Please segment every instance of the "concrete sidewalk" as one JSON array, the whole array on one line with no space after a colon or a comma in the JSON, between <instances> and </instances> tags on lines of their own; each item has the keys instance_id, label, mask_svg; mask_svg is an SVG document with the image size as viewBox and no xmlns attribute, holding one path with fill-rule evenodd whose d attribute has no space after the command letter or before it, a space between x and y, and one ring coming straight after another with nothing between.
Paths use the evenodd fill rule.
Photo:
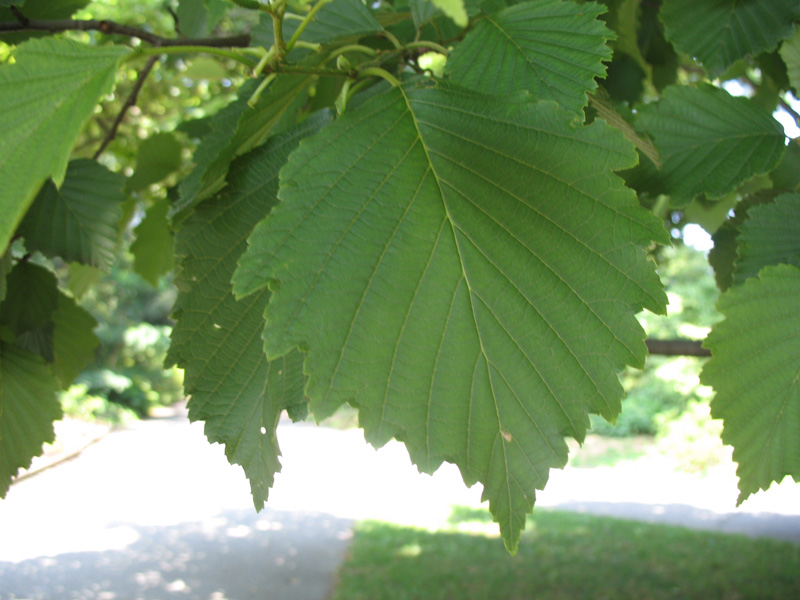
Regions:
<instances>
[{"instance_id":1,"label":"concrete sidewalk","mask_svg":"<svg viewBox=\"0 0 800 600\"><path fill-rule=\"evenodd\" d=\"M172 418L145 421L112 433L86 449L81 456L15 484L0 505L0 598L156 599L179 597L206 600L323 600L329 592L356 519L372 518L433 528L445 525L453 506L480 506L480 489L466 489L456 469L448 464L433 477L416 473L402 444L392 442L377 452L366 444L359 430L341 432L308 425L281 425L279 431L284 467L272 491L268 509L258 514L253 510L247 483L240 468L229 466L220 447L207 444L200 424L189 425L182 414ZM666 466L650 462L591 469L570 468L552 473L547 489L539 495L538 506L603 514L757 536L771 536L800 543L800 486L785 484L736 508L735 477L724 468L703 479L669 471Z\"/></svg>"}]
</instances>

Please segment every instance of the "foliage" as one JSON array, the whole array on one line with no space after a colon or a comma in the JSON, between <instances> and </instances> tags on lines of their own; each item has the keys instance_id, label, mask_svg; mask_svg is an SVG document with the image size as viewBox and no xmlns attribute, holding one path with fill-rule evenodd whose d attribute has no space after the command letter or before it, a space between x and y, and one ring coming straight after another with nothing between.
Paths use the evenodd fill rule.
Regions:
<instances>
[{"instance_id":1,"label":"foliage","mask_svg":"<svg viewBox=\"0 0 800 600\"><path fill-rule=\"evenodd\" d=\"M800 339L796 306L797 231L777 227L798 210L796 151L786 152L784 131L770 113L796 92L796 2L713 0L700 12L683 0L582 2L578 0L383 0L247 1L179 0L171 17L155 1L120 7L116 14L84 2L3 1L0 113L0 298L0 474L4 485L52 434L51 396L76 373L93 343L90 318L70 298L92 282L85 265L107 270L133 229L134 268L153 283L174 267L179 292L169 360L185 368L191 418L205 420L209 439L226 444L228 459L243 465L260 508L279 465L275 428L281 411L323 419L345 403L358 408L360 424L374 445L401 438L420 469L432 471L444 460L458 465L468 485L478 481L511 551L550 469L567 463L565 436L583 440L592 414L614 421L621 410L621 370L645 365L645 333L634 315L643 309L664 314L668 300L648 254L669 241L668 227L696 220L714 232L732 208L735 215L719 229L713 262L722 290L722 320L706 343L713 353L701 377L718 393L711 410L725 421L723 437L736 446L743 497L788 474L799 479L798 364L780 360ZM65 289L39 265L42 254L76 262ZM732 79L755 89L753 98L733 98L722 85ZM763 360L748 361L754 347L764 348ZM27 375L41 388L32 396Z\"/></svg>"},{"instance_id":2,"label":"foliage","mask_svg":"<svg viewBox=\"0 0 800 600\"><path fill-rule=\"evenodd\" d=\"M487 511L455 507L451 526L435 532L372 521L357 523L348 554L338 573L337 589L333 596L335 600L478 599L546 598L555 600L581 598L586 600L644 598L658 600L676 598L694 599L717 598L731 600L742 598L779 599L796 597L799 591L800 548L788 542L701 531L582 514L536 509L516 557L508 556L498 538L485 535L491 517Z\"/></svg>"}]
</instances>

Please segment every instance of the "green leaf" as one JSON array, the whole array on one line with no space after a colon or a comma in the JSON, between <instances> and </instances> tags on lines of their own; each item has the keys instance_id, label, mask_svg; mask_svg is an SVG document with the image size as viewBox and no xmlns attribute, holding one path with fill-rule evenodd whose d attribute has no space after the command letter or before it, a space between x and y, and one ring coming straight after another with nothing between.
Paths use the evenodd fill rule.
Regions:
<instances>
[{"instance_id":1,"label":"green leaf","mask_svg":"<svg viewBox=\"0 0 800 600\"><path fill-rule=\"evenodd\" d=\"M361 0L333 0L322 8L301 35L300 39L307 42L324 44L337 40L350 40L354 41L365 35L381 31L382 27ZM262 46L268 48L274 44L273 21L270 15L263 14L259 24L252 33L254 45ZM286 40L290 39L296 31L300 21L292 19L286 19L283 23L283 35Z\"/></svg>"},{"instance_id":2,"label":"green leaf","mask_svg":"<svg viewBox=\"0 0 800 600\"><path fill-rule=\"evenodd\" d=\"M182 163L181 156L183 147L174 135L170 133L157 133L142 141L139 147L137 157L136 168L133 175L127 180L126 191L131 192L143 190L150 185L161 181L174 172L180 169Z\"/></svg>"},{"instance_id":3,"label":"green leaf","mask_svg":"<svg viewBox=\"0 0 800 600\"><path fill-rule=\"evenodd\" d=\"M429 0L409 0L409 5L415 25L418 29L433 18L438 12L438 10L434 3Z\"/></svg>"},{"instance_id":4,"label":"green leaf","mask_svg":"<svg viewBox=\"0 0 800 600\"><path fill-rule=\"evenodd\" d=\"M773 50L781 40L791 36L795 26L794 22L800 18L800 4L795 0L768 0L748 1L726 0L706 0L700 5L694 0L669 0L661 6L660 17L664 25L666 37L673 43L677 50L700 60L712 76L718 76L739 59L765 51Z\"/></svg>"},{"instance_id":5,"label":"green leaf","mask_svg":"<svg viewBox=\"0 0 800 600\"><path fill-rule=\"evenodd\" d=\"M58 190L51 180L45 184L24 219L19 230L25 238L27 250L38 250L49 256L59 256L67 261L73 261L108 269L115 260L119 234L119 223L122 216L121 204L125 198L123 188L125 180L123 176L112 172L95 161L87 159L79 159L70 161L64 182Z\"/></svg>"},{"instance_id":6,"label":"green leaf","mask_svg":"<svg viewBox=\"0 0 800 600\"><path fill-rule=\"evenodd\" d=\"M250 108L246 102L255 87L245 85L241 91L242 96L215 116L212 123L212 133L202 141L195 154L195 169L180 184L180 199L171 210L170 217L179 221L199 202L207 198L224 187L229 166L234 158L245 153L261 144L276 126L286 110L290 108L303 91L314 81L316 76L308 74L284 75L277 79L261 97L254 108Z\"/></svg>"},{"instance_id":7,"label":"green leaf","mask_svg":"<svg viewBox=\"0 0 800 600\"><path fill-rule=\"evenodd\" d=\"M455 23L459 27L463 28L467 26L469 21L468 15L465 6L465 0L429 0Z\"/></svg>"},{"instance_id":8,"label":"green leaf","mask_svg":"<svg viewBox=\"0 0 800 600\"><path fill-rule=\"evenodd\" d=\"M7 276L7 294L0 307L0 325L5 325L18 336L24 333L44 328L51 320L52 316L58 305L58 294L56 278L52 272L42 267L26 261L19 261Z\"/></svg>"},{"instance_id":9,"label":"green leaf","mask_svg":"<svg viewBox=\"0 0 800 600\"><path fill-rule=\"evenodd\" d=\"M74 298L79 299L92 287L100 281L103 275L103 271L95 267L78 263L69 263L69 274L68 289Z\"/></svg>"},{"instance_id":10,"label":"green leaf","mask_svg":"<svg viewBox=\"0 0 800 600\"><path fill-rule=\"evenodd\" d=\"M238 259L246 247L246 239L257 222L265 216L277 201L278 171L301 138L319 126L318 119L310 119L297 129L271 139L264 145L233 163L228 188L199 205L177 234L176 254L181 257L176 277L179 295L176 305L177 323L173 332L169 359L185 368L185 390L191 397L189 407L191 420L204 420L206 434L211 442L225 443L228 460L243 466L251 485L255 506L260 509L266 500L275 472L279 470L279 451L275 431L281 409L304 403L302 359L298 352L269 363L263 352L260 334L263 327L263 312L270 293L265 290L239 302L234 298L230 281Z\"/></svg>"},{"instance_id":11,"label":"green leaf","mask_svg":"<svg viewBox=\"0 0 800 600\"><path fill-rule=\"evenodd\" d=\"M740 234L737 239L738 245L738 255L734 275L734 283L739 284L751 277L755 277L764 266L784 263L800 266L800 194L784 194L771 203L752 207L748 213L748 219L740 226Z\"/></svg>"},{"instance_id":12,"label":"green leaf","mask_svg":"<svg viewBox=\"0 0 800 600\"><path fill-rule=\"evenodd\" d=\"M791 85L795 91L800 92L800 29L797 29L792 37L788 40L784 41L779 51L781 57L786 65L788 77Z\"/></svg>"},{"instance_id":13,"label":"green leaf","mask_svg":"<svg viewBox=\"0 0 800 600\"><path fill-rule=\"evenodd\" d=\"M715 387L716 395L711 404L712 417L724 420L722 441L735 447L733 457L738 464L740 503L753 493L789 475L800 482L800 335L800 320L797 309L797 300L800 295L800 269L790 265L766 266L756 278L748 279L743 285L730 288L720 298L716 308L727 317L714 327L704 344L713 354L701 373L702 383Z\"/></svg>"},{"instance_id":14,"label":"green leaf","mask_svg":"<svg viewBox=\"0 0 800 600\"><path fill-rule=\"evenodd\" d=\"M101 342L93 332L97 324L94 318L85 310L77 305L75 300L63 294L59 294L58 307L53 314L54 328L53 336L54 358L53 369L60 383L60 387L65 389L69 387L80 372L94 356L94 350Z\"/></svg>"},{"instance_id":15,"label":"green leaf","mask_svg":"<svg viewBox=\"0 0 800 600\"><path fill-rule=\"evenodd\" d=\"M56 393L57 383L50 369L41 357L4 342L0 341L0 498L4 498L9 488L12 479L20 469L29 467L33 457L41 454L43 444L54 441L53 421L60 419L63 414Z\"/></svg>"},{"instance_id":16,"label":"green leaf","mask_svg":"<svg viewBox=\"0 0 800 600\"><path fill-rule=\"evenodd\" d=\"M636 132L634 128L617 110L605 90L599 89L596 93L589 98L591 107L596 111L598 117L603 119L610 125L617 129L630 141L635 145L640 152L650 160L657 169L662 169L662 163L658 149L649 138Z\"/></svg>"},{"instance_id":17,"label":"green leaf","mask_svg":"<svg viewBox=\"0 0 800 600\"><path fill-rule=\"evenodd\" d=\"M800 188L800 140L794 139L788 144L786 152L778 166L769 175L774 188L778 190L793 191Z\"/></svg>"},{"instance_id":18,"label":"green leaf","mask_svg":"<svg viewBox=\"0 0 800 600\"><path fill-rule=\"evenodd\" d=\"M603 6L592 2L582 4L561 0L544 0L534 3L524 3L505 9L493 17L481 18L474 28L456 48L448 59L446 71L454 81L481 92L505 96L523 90L531 92L536 99L553 100L574 113L583 116L582 109L587 103L586 93L596 89L595 77L604 77L606 70L602 62L611 58L611 51L605 42L614 35L597 17L607 9Z\"/></svg>"},{"instance_id":19,"label":"green leaf","mask_svg":"<svg viewBox=\"0 0 800 600\"><path fill-rule=\"evenodd\" d=\"M274 291L266 312L265 349L271 360L303 348L312 412L320 420L348 401L358 406L368 441L379 446L394 436L404 441L415 464L430 473L445 460L456 463L468 485L480 480L508 547L514 549L537 490L545 485L550 467L564 467L568 454L563 435L583 439L590 410L614 419L622 391L615 374L626 364L644 364L643 332L633 314L643 306L663 312L665 294L639 245L667 237L659 221L638 205L634 194L610 171L635 163L636 151L618 132L600 121L584 128L554 103L506 102L445 85L431 86L419 81L374 97L300 145L281 173L281 202L254 232L234 278L236 294L254 293L267 285Z\"/></svg>"},{"instance_id":20,"label":"green leaf","mask_svg":"<svg viewBox=\"0 0 800 600\"><path fill-rule=\"evenodd\" d=\"M0 303L5 299L7 289L6 278L13 266L11 252L10 250L0 255Z\"/></svg>"},{"instance_id":21,"label":"green leaf","mask_svg":"<svg viewBox=\"0 0 800 600\"><path fill-rule=\"evenodd\" d=\"M167 216L170 206L167 198L155 201L147 211L145 217L135 230L136 239L131 246L131 251L134 256L134 270L146 281L157 288L160 277L171 271L173 267L173 235Z\"/></svg>"},{"instance_id":22,"label":"green leaf","mask_svg":"<svg viewBox=\"0 0 800 600\"><path fill-rule=\"evenodd\" d=\"M41 186L51 176L59 186L65 177L70 149L76 140L85 120L91 115L97 102L113 88L115 72L120 59L128 53L127 49L111 46L89 46L65 39L45 38L24 43L16 50L16 63L0 66L0 88L3 92L0 102L0 191L0 251L4 251L16 227Z\"/></svg>"},{"instance_id":23,"label":"green leaf","mask_svg":"<svg viewBox=\"0 0 800 600\"><path fill-rule=\"evenodd\" d=\"M719 197L733 190L756 174L768 172L778 164L785 150L785 136L781 125L769 113L744 98L735 98L722 89L706 86L695 88L672 86L666 90L661 100L645 106L640 111L636 123L637 129L652 136L663 160L662 172L649 171L647 187L649 192L668 194L677 202L688 202L696 195L704 193L711 198Z\"/></svg>"},{"instance_id":24,"label":"green leaf","mask_svg":"<svg viewBox=\"0 0 800 600\"><path fill-rule=\"evenodd\" d=\"M178 6L175 12L180 33L185 37L198 38L209 36L228 7L223 0L179 0Z\"/></svg>"},{"instance_id":25,"label":"green leaf","mask_svg":"<svg viewBox=\"0 0 800 600\"><path fill-rule=\"evenodd\" d=\"M609 16L609 26L616 33L615 51L623 52L633 59L638 66L646 73L650 71L650 67L645 59L639 46L639 33L640 23L639 14L642 0L613 0L611 4L611 8Z\"/></svg>"}]
</instances>

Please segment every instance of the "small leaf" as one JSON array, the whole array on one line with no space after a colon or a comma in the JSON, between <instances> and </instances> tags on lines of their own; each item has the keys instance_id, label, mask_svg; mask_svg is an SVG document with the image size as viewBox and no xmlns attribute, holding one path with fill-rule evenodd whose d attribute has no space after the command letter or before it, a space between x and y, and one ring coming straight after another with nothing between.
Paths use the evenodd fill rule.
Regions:
<instances>
[{"instance_id":1,"label":"small leaf","mask_svg":"<svg viewBox=\"0 0 800 600\"><path fill-rule=\"evenodd\" d=\"M800 266L800 194L785 194L775 199L773 203L754 206L749 210L747 220L740 226L740 233L737 239L738 253L734 275L734 283L739 284L752 277L756 276L763 267L782 263Z\"/></svg>"},{"instance_id":2,"label":"small leaf","mask_svg":"<svg viewBox=\"0 0 800 600\"><path fill-rule=\"evenodd\" d=\"M666 90L661 100L645 106L640 111L636 123L638 131L643 131L652 136L663 160L662 172L649 171L647 187L651 194L669 194L676 203L688 203L696 195L704 193L711 198L719 197L735 189L754 175L770 171L778 164L785 150L785 136L781 125L766 111L744 98L735 98L722 89L706 86L695 88L673 86Z\"/></svg>"},{"instance_id":3,"label":"small leaf","mask_svg":"<svg viewBox=\"0 0 800 600\"><path fill-rule=\"evenodd\" d=\"M800 295L800 269L790 265L766 266L756 278L748 279L743 285L730 288L720 298L717 308L727 318L715 326L704 344L713 354L701 373L702 383L715 387L716 395L711 404L712 417L724 420L722 441L735 447L733 457L738 464L740 503L753 493L789 475L800 482L800 341L800 320L797 309L797 300Z\"/></svg>"},{"instance_id":4,"label":"small leaf","mask_svg":"<svg viewBox=\"0 0 800 600\"><path fill-rule=\"evenodd\" d=\"M98 101L113 88L117 64L130 50L113 46L89 46L65 39L47 38L26 42L17 48L15 63L0 66L0 136L0 212L4 216L0 221L0 252L5 250L13 233L36 194L48 178L52 177L58 187L64 179L70 150L82 128L84 121L90 117Z\"/></svg>"},{"instance_id":5,"label":"small leaf","mask_svg":"<svg viewBox=\"0 0 800 600\"><path fill-rule=\"evenodd\" d=\"M136 168L133 175L127 181L126 188L129 193L142 190L150 185L161 181L181 167L182 145L172 133L157 133L144 140L139 146L137 157Z\"/></svg>"},{"instance_id":6,"label":"small leaf","mask_svg":"<svg viewBox=\"0 0 800 600\"><path fill-rule=\"evenodd\" d=\"M58 309L53 313L54 329L53 335L54 359L53 369L60 382L60 387L65 389L69 387L80 372L94 356L94 350L101 342L93 332L98 322L86 311L77 305L73 299L63 294L59 294Z\"/></svg>"},{"instance_id":7,"label":"small leaf","mask_svg":"<svg viewBox=\"0 0 800 600\"><path fill-rule=\"evenodd\" d=\"M19 470L30 466L32 458L41 454L43 444L54 441L53 421L60 419L62 415L61 407L55 393L58 387L56 380L49 368L41 357L0 340L0 498L4 498L9 488L12 478L16 476Z\"/></svg>"},{"instance_id":8,"label":"small leaf","mask_svg":"<svg viewBox=\"0 0 800 600\"><path fill-rule=\"evenodd\" d=\"M614 35L597 17L607 9L603 6L592 2L582 4L561 0L541 0L535 3L528 2L507 8L494 16L481 19L452 53L447 62L446 71L455 82L478 91L505 96L524 90L531 92L536 99L553 100L582 118L582 110L587 102L586 92L596 89L595 77L604 77L606 70L602 61L610 60L612 52L605 42Z\"/></svg>"},{"instance_id":9,"label":"small leaf","mask_svg":"<svg viewBox=\"0 0 800 600\"><path fill-rule=\"evenodd\" d=\"M147 211L145 217L135 230L136 239L131 246L131 251L134 256L134 269L144 280L157 287L159 278L173 269L173 234L168 222L167 215L169 208L169 200L165 198L155 201Z\"/></svg>"},{"instance_id":10,"label":"small leaf","mask_svg":"<svg viewBox=\"0 0 800 600\"><path fill-rule=\"evenodd\" d=\"M176 306L177 323L173 331L169 360L185 368L185 390L191 397L189 407L191 420L204 420L206 434L210 441L225 444L228 459L243 466L250 483L255 505L260 509L266 500L275 473L280 468L275 430L281 409L304 404L302 360L298 352L284 358L268 362L263 352L260 334L263 327L263 312L270 293L266 290L242 301L234 299L230 281L238 259L246 247L246 239L257 222L267 214L276 201L279 170L300 139L319 126L319 119L311 118L297 129L270 139L266 144L232 163L229 187L197 207L177 235L176 254L181 256L175 281L180 291Z\"/></svg>"},{"instance_id":11,"label":"small leaf","mask_svg":"<svg viewBox=\"0 0 800 600\"><path fill-rule=\"evenodd\" d=\"M699 6L695 0L671 0L663 3L660 10L660 17L664 24L666 36L679 51L699 59L713 77L720 75L738 60L748 56L775 49L780 41L791 36L795 27L794 22L800 19L800 4L795 0L760 0L756 1L706 0Z\"/></svg>"},{"instance_id":12,"label":"small leaf","mask_svg":"<svg viewBox=\"0 0 800 600\"><path fill-rule=\"evenodd\" d=\"M118 225L122 216L121 204L124 199L123 187L125 179L122 175L114 173L93 160L79 159L70 162L64 182L58 190L51 180L45 184L21 224L20 232L24 235L28 251L38 250L49 256L59 256L67 261L73 261L108 269L115 260L119 234Z\"/></svg>"},{"instance_id":13,"label":"small leaf","mask_svg":"<svg viewBox=\"0 0 800 600\"><path fill-rule=\"evenodd\" d=\"M780 55L786 65L788 77L791 85L796 92L800 92L800 28L798 28L790 39L784 41L780 49Z\"/></svg>"},{"instance_id":14,"label":"small leaf","mask_svg":"<svg viewBox=\"0 0 800 600\"><path fill-rule=\"evenodd\" d=\"M544 486L550 469L566 464L565 434L582 440L592 411L614 419L623 392L615 374L627 363L644 364L644 334L633 314L642 307L664 311L664 293L640 246L654 238L667 240L661 222L637 204L635 196L611 170L631 165L637 158L634 147L602 120L584 128L554 103L509 102L440 83L434 87L420 81L376 95L299 145L281 172L281 202L254 232L233 281L237 295L273 290L266 312L265 350L273 361L298 347L307 349L304 368L309 377L306 389L315 418L322 419L347 401L357 406L367 439L378 446L395 436L405 442L414 463L431 473L445 460L458 464L467 485L480 481L508 547L514 549L537 490Z\"/></svg>"}]
</instances>

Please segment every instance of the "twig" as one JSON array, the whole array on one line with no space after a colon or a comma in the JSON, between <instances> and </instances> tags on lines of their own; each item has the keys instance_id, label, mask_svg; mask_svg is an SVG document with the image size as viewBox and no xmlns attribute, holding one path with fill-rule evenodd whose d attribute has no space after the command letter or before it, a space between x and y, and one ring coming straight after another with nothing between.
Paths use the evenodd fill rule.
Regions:
<instances>
[{"instance_id":1,"label":"twig","mask_svg":"<svg viewBox=\"0 0 800 600\"><path fill-rule=\"evenodd\" d=\"M115 138L120 125L128 110L136 104L138 95L147 77L160 57L154 55L150 57L140 72L131 92L119 113L115 119L110 130L94 155L95 160L101 155L111 141Z\"/></svg>"},{"instance_id":2,"label":"twig","mask_svg":"<svg viewBox=\"0 0 800 600\"><path fill-rule=\"evenodd\" d=\"M707 349L702 347L701 342L697 341L680 339L666 340L647 339L646 344L651 355L682 356L710 357L712 353Z\"/></svg>"},{"instance_id":3,"label":"twig","mask_svg":"<svg viewBox=\"0 0 800 600\"><path fill-rule=\"evenodd\" d=\"M0 22L0 32L33 31L61 32L66 31L99 31L106 34L112 34L133 37L157 46L171 46L182 45L217 47L248 47L251 40L250 34L241 34L227 37L190 39L186 38L166 38L141 29L131 27L107 20L44 20L28 19L19 13L17 22Z\"/></svg>"}]
</instances>

